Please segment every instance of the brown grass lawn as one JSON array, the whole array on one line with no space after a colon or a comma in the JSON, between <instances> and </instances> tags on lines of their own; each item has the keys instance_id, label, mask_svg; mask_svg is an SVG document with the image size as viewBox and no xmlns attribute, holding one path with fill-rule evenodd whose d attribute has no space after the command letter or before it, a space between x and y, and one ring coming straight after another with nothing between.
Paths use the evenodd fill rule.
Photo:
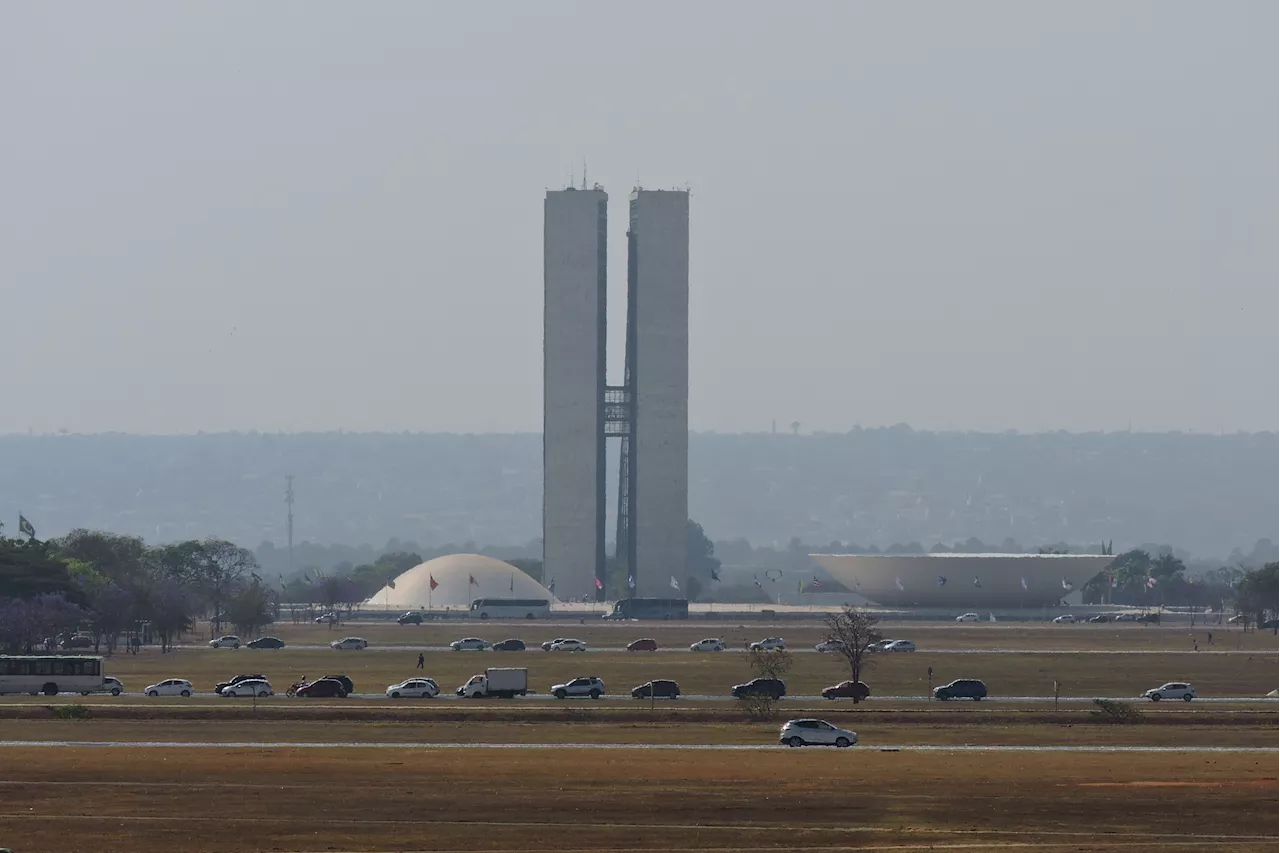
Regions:
<instances>
[{"instance_id":1,"label":"brown grass lawn","mask_svg":"<svg viewBox=\"0 0 1280 853\"><path fill-rule=\"evenodd\" d=\"M983 754L810 750L753 753L489 751L398 749L273 750L207 749L120 750L6 749L0 757L0 842L18 851L77 853L88 851L182 850L191 853L246 853L250 851L674 851L1012 849L1091 851L1197 850L1266 851L1276 850L1276 758L1249 754Z\"/></svg>"},{"instance_id":2,"label":"brown grass lawn","mask_svg":"<svg viewBox=\"0 0 1280 853\"><path fill-rule=\"evenodd\" d=\"M1055 678L1064 696L1135 696L1146 689L1177 678L1191 681L1202 696L1261 696L1277 686L1277 656L1262 654L936 654L922 652L880 655L874 669L863 676L876 696L928 694L928 667L933 666L935 686L960 677L983 678L992 696L1052 696ZM536 651L517 653L475 652L427 652L425 674L435 678L447 692L487 666L528 666L532 689L545 693L555 683L580 675L599 675L613 694L628 694L631 688L652 678L674 678L686 694L726 696L731 686L751 677L744 654L736 653L613 653L559 654ZM170 676L190 679L199 691L210 691L215 683L239 673L263 673L280 693L297 678L340 672L351 676L359 693L381 693L387 685L415 675L416 651L367 650L360 652L285 648L277 651L182 649L163 655L150 648L137 655L117 655L108 661L107 672L122 679L129 691L139 691L146 685ZM840 658L832 655L798 654L786 684L791 695L817 695L822 688L849 676Z\"/></svg>"}]
</instances>

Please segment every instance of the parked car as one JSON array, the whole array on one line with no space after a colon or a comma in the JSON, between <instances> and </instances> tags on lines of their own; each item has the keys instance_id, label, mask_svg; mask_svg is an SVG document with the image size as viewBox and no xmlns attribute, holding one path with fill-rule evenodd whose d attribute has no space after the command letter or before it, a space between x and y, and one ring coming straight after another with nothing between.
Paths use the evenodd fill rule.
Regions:
<instances>
[{"instance_id":1,"label":"parked car","mask_svg":"<svg viewBox=\"0 0 1280 853\"><path fill-rule=\"evenodd\" d=\"M934 698L940 700L960 699L965 698L977 701L983 699L988 695L986 686L982 681L974 679L958 679L950 683L938 687L933 690Z\"/></svg>"},{"instance_id":2,"label":"parked car","mask_svg":"<svg viewBox=\"0 0 1280 853\"><path fill-rule=\"evenodd\" d=\"M977 613L969 612L956 617L955 621L960 622L979 622L980 618Z\"/></svg>"},{"instance_id":3,"label":"parked car","mask_svg":"<svg viewBox=\"0 0 1280 853\"><path fill-rule=\"evenodd\" d=\"M124 685L117 679L113 677L105 676L102 685L98 690L82 691L81 695L87 696L93 693L109 693L114 696L120 696L124 691Z\"/></svg>"},{"instance_id":4,"label":"parked car","mask_svg":"<svg viewBox=\"0 0 1280 853\"><path fill-rule=\"evenodd\" d=\"M718 652L725 650L725 645L723 641L717 638L705 638L689 646L691 651L698 652Z\"/></svg>"},{"instance_id":5,"label":"parked car","mask_svg":"<svg viewBox=\"0 0 1280 853\"><path fill-rule=\"evenodd\" d=\"M1090 617L1086 620L1088 623L1097 624L1106 623L1110 621L1110 617L1105 614L1097 614Z\"/></svg>"},{"instance_id":6,"label":"parked car","mask_svg":"<svg viewBox=\"0 0 1280 853\"><path fill-rule=\"evenodd\" d=\"M1238 613L1230 617L1227 622L1232 624L1236 624L1247 621L1247 615ZM1125 620L1128 621L1136 621L1136 616L1134 620ZM1121 621L1118 616L1116 621Z\"/></svg>"},{"instance_id":7,"label":"parked car","mask_svg":"<svg viewBox=\"0 0 1280 853\"><path fill-rule=\"evenodd\" d=\"M844 642L838 639L827 639L815 645L814 649L818 652L822 653L839 652L843 650L845 646Z\"/></svg>"},{"instance_id":8,"label":"parked car","mask_svg":"<svg viewBox=\"0 0 1280 853\"><path fill-rule=\"evenodd\" d=\"M1064 614L1054 618L1052 621L1055 624L1073 624L1077 622L1077 619L1071 614Z\"/></svg>"},{"instance_id":9,"label":"parked car","mask_svg":"<svg viewBox=\"0 0 1280 853\"><path fill-rule=\"evenodd\" d=\"M234 635L225 635L216 639L209 641L209 647L217 649L238 649L241 643L239 637Z\"/></svg>"},{"instance_id":10,"label":"parked car","mask_svg":"<svg viewBox=\"0 0 1280 853\"><path fill-rule=\"evenodd\" d=\"M477 651L482 651L490 648L492 646L486 641L479 638L464 638L450 643L450 648L455 651L466 651L470 650Z\"/></svg>"},{"instance_id":11,"label":"parked car","mask_svg":"<svg viewBox=\"0 0 1280 853\"><path fill-rule=\"evenodd\" d=\"M786 686L782 680L771 678L757 678L742 684L735 685L731 691L731 697L736 698L742 698L759 695L768 696L776 700L786 695Z\"/></svg>"},{"instance_id":12,"label":"parked car","mask_svg":"<svg viewBox=\"0 0 1280 853\"><path fill-rule=\"evenodd\" d=\"M560 639L551 644L550 651L580 652L584 652L588 649L586 643L577 639Z\"/></svg>"},{"instance_id":13,"label":"parked car","mask_svg":"<svg viewBox=\"0 0 1280 853\"><path fill-rule=\"evenodd\" d=\"M369 644L367 640L359 637L348 637L330 643L331 648L338 650L362 650L367 648Z\"/></svg>"},{"instance_id":14,"label":"parked car","mask_svg":"<svg viewBox=\"0 0 1280 853\"><path fill-rule=\"evenodd\" d=\"M308 698L328 698L335 697L342 698L350 694L341 682L336 679L325 677L297 689L296 696Z\"/></svg>"},{"instance_id":15,"label":"parked car","mask_svg":"<svg viewBox=\"0 0 1280 853\"><path fill-rule=\"evenodd\" d=\"M227 686L219 691L222 696L227 697L253 696L264 697L274 695L270 683L264 679L249 679Z\"/></svg>"},{"instance_id":16,"label":"parked car","mask_svg":"<svg viewBox=\"0 0 1280 853\"><path fill-rule=\"evenodd\" d=\"M1142 615L1132 612L1123 612L1113 616L1113 621L1118 622L1133 622L1140 621Z\"/></svg>"},{"instance_id":17,"label":"parked car","mask_svg":"<svg viewBox=\"0 0 1280 853\"><path fill-rule=\"evenodd\" d=\"M409 611L397 618L397 623L401 625L411 624L420 626L423 622L423 615L419 612Z\"/></svg>"},{"instance_id":18,"label":"parked car","mask_svg":"<svg viewBox=\"0 0 1280 853\"><path fill-rule=\"evenodd\" d=\"M343 686L344 691L348 694L355 693L353 681L349 677L344 674L336 674L334 675L326 675L322 678L333 679Z\"/></svg>"},{"instance_id":19,"label":"parked car","mask_svg":"<svg viewBox=\"0 0 1280 853\"><path fill-rule=\"evenodd\" d=\"M840 748L846 748L858 742L857 733L836 727L826 721L814 719L798 719L789 721L782 726L779 735L780 743L793 747L820 745L834 746Z\"/></svg>"},{"instance_id":20,"label":"parked car","mask_svg":"<svg viewBox=\"0 0 1280 853\"><path fill-rule=\"evenodd\" d=\"M1271 630L1276 631L1280 626L1280 620L1273 618L1259 623L1258 628L1265 630Z\"/></svg>"},{"instance_id":21,"label":"parked car","mask_svg":"<svg viewBox=\"0 0 1280 853\"><path fill-rule=\"evenodd\" d=\"M749 648L753 651L785 650L786 646L785 641L779 637L770 637L750 644Z\"/></svg>"},{"instance_id":22,"label":"parked car","mask_svg":"<svg viewBox=\"0 0 1280 853\"><path fill-rule=\"evenodd\" d=\"M881 651L889 644L890 644L896 641L892 639L883 639L868 645L864 651L875 652Z\"/></svg>"},{"instance_id":23,"label":"parked car","mask_svg":"<svg viewBox=\"0 0 1280 853\"><path fill-rule=\"evenodd\" d=\"M916 645L913 641L907 640L894 640L882 645L881 651L888 652L916 652Z\"/></svg>"},{"instance_id":24,"label":"parked car","mask_svg":"<svg viewBox=\"0 0 1280 853\"><path fill-rule=\"evenodd\" d=\"M579 677L565 683L552 686L550 692L555 698L560 699L575 697L588 697L594 699L600 698L605 692L605 684L599 677Z\"/></svg>"},{"instance_id":25,"label":"parked car","mask_svg":"<svg viewBox=\"0 0 1280 853\"><path fill-rule=\"evenodd\" d=\"M62 639L58 644L64 649L89 648L95 645L93 638L88 636L78 634L73 636Z\"/></svg>"},{"instance_id":26,"label":"parked car","mask_svg":"<svg viewBox=\"0 0 1280 853\"><path fill-rule=\"evenodd\" d=\"M522 640L515 638L510 638L493 644L491 648L495 651L522 651L526 650L526 644Z\"/></svg>"},{"instance_id":27,"label":"parked car","mask_svg":"<svg viewBox=\"0 0 1280 853\"><path fill-rule=\"evenodd\" d=\"M331 612L329 613L325 613L317 616L312 620L316 624L331 623L339 620L338 614Z\"/></svg>"},{"instance_id":28,"label":"parked car","mask_svg":"<svg viewBox=\"0 0 1280 853\"><path fill-rule=\"evenodd\" d=\"M190 697L195 690L190 681L183 679L167 679L148 686L144 689L144 694L151 697L162 696L177 696Z\"/></svg>"},{"instance_id":29,"label":"parked car","mask_svg":"<svg viewBox=\"0 0 1280 853\"><path fill-rule=\"evenodd\" d=\"M386 688L386 696L393 698L434 698L440 694L440 688L433 678L411 678L398 684L390 685Z\"/></svg>"},{"instance_id":30,"label":"parked car","mask_svg":"<svg viewBox=\"0 0 1280 853\"><path fill-rule=\"evenodd\" d=\"M276 637L266 636L253 640L246 644L248 649L279 649L285 647L285 642Z\"/></svg>"},{"instance_id":31,"label":"parked car","mask_svg":"<svg viewBox=\"0 0 1280 853\"><path fill-rule=\"evenodd\" d=\"M550 651L556 643L563 642L563 638L555 638L555 639L541 643L541 648L545 651Z\"/></svg>"},{"instance_id":32,"label":"parked car","mask_svg":"<svg viewBox=\"0 0 1280 853\"><path fill-rule=\"evenodd\" d=\"M225 688L250 680L267 680L267 676L260 674L240 674L226 681L215 684L215 693L221 693Z\"/></svg>"},{"instance_id":33,"label":"parked car","mask_svg":"<svg viewBox=\"0 0 1280 853\"><path fill-rule=\"evenodd\" d=\"M1189 703L1197 694L1191 684L1183 682L1171 682L1158 687L1145 691L1143 697L1155 702L1164 699L1181 699Z\"/></svg>"},{"instance_id":34,"label":"parked car","mask_svg":"<svg viewBox=\"0 0 1280 853\"><path fill-rule=\"evenodd\" d=\"M626 647L626 651L657 651L658 645L656 639L650 638L642 638L634 641Z\"/></svg>"},{"instance_id":35,"label":"parked car","mask_svg":"<svg viewBox=\"0 0 1280 853\"><path fill-rule=\"evenodd\" d=\"M832 700L845 698L860 701L868 698L871 694L870 688L863 682L859 681L846 680L822 690L821 694L825 699Z\"/></svg>"},{"instance_id":36,"label":"parked car","mask_svg":"<svg viewBox=\"0 0 1280 853\"><path fill-rule=\"evenodd\" d=\"M678 683L671 680L660 679L647 682L632 689L631 696L636 699L663 698L674 699L680 696L680 689Z\"/></svg>"}]
</instances>

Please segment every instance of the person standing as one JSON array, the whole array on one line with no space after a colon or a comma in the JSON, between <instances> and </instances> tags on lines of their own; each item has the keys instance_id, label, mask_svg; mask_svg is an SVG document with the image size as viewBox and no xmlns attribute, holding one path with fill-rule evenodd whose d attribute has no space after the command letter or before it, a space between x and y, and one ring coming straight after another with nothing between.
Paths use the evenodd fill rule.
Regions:
<instances>
[{"instance_id":1,"label":"person standing","mask_svg":"<svg viewBox=\"0 0 1280 853\"><path fill-rule=\"evenodd\" d=\"M420 652L418 657L417 664L417 669L424 669L424 665L425 661L424 654Z\"/></svg>"}]
</instances>

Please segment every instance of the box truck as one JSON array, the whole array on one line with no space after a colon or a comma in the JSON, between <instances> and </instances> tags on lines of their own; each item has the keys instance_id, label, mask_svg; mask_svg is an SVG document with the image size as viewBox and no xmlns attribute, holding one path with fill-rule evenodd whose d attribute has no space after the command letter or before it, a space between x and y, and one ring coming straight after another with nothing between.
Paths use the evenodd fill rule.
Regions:
<instances>
[{"instance_id":1,"label":"box truck","mask_svg":"<svg viewBox=\"0 0 1280 853\"><path fill-rule=\"evenodd\" d=\"M523 696L528 693L528 685L527 668L489 668L482 674L474 675L462 686L457 689L457 695L467 698L476 698L495 697L510 698L518 695Z\"/></svg>"}]
</instances>

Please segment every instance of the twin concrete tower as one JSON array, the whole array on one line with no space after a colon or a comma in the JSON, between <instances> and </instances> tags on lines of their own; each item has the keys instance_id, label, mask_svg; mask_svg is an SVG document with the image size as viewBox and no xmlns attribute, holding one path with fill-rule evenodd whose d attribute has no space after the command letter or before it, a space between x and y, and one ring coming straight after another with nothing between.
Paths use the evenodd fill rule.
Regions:
<instances>
[{"instance_id":1,"label":"twin concrete tower","mask_svg":"<svg viewBox=\"0 0 1280 853\"><path fill-rule=\"evenodd\" d=\"M684 597L671 584L685 585L688 465L688 301L689 193L634 189L629 200L625 371L621 385L606 382L607 193L598 186L547 192L544 207L544 475L543 530L544 584L554 578L560 598ZM614 574L616 590L606 575L606 440L617 437L621 443L615 555L626 570ZM633 579L635 585L617 583L618 576Z\"/></svg>"}]
</instances>

